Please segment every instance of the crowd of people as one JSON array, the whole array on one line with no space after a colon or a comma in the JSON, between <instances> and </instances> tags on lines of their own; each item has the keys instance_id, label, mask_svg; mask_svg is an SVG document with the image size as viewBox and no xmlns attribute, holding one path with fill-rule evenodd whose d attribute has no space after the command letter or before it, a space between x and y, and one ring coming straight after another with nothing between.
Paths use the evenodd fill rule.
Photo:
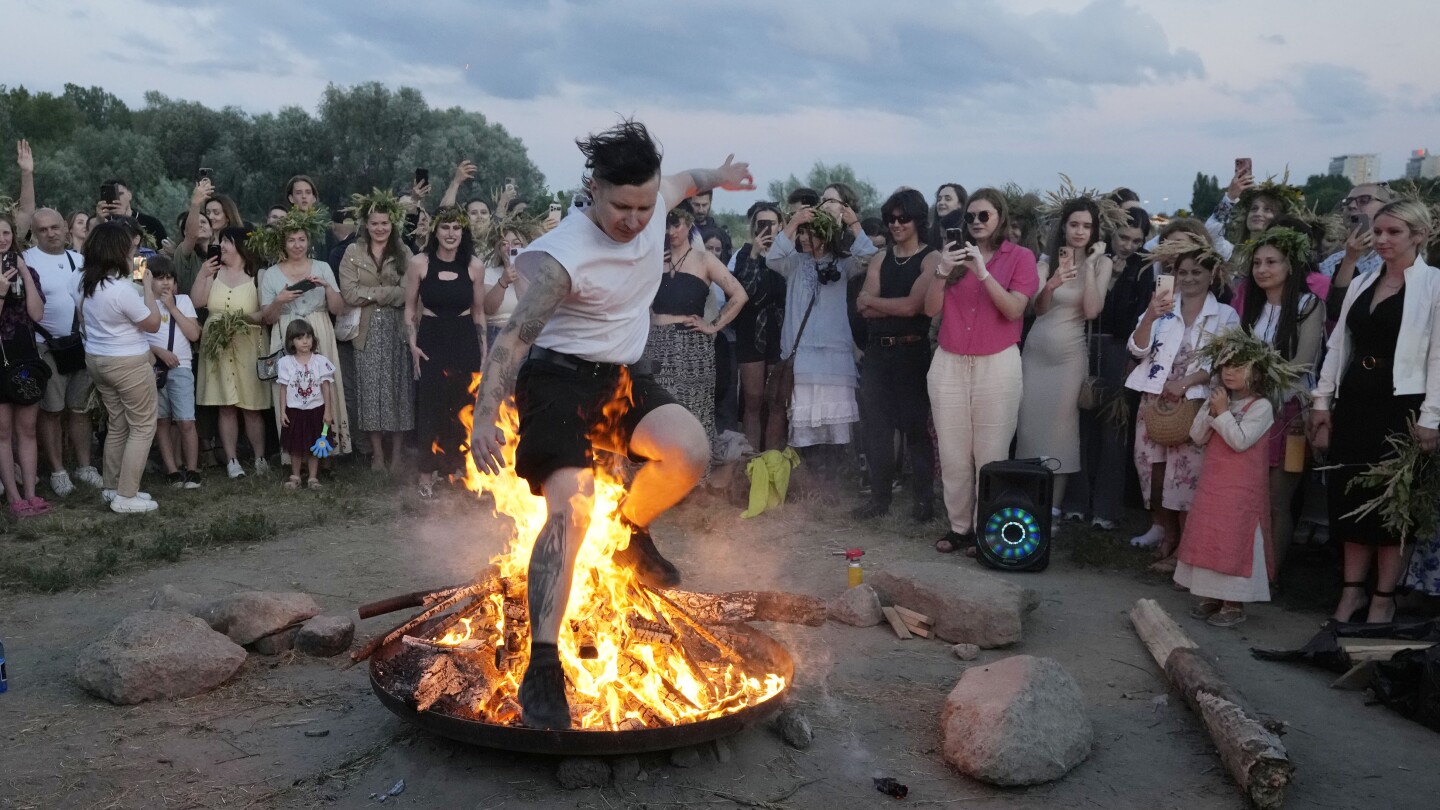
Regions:
<instances>
[{"instance_id":1,"label":"crowd of people","mask_svg":"<svg viewBox=\"0 0 1440 810\"><path fill-rule=\"evenodd\" d=\"M862 495L857 520L889 514L895 494L906 491L918 533L939 515L947 525L936 552L975 552L978 471L989 461L1043 457L1056 474L1051 516L1061 534L1068 519L1118 530L1131 488L1143 501L1153 524L1131 542L1156 549L1156 567L1202 598L1195 615L1225 627L1244 620L1243 604L1268 599L1303 514L1317 515L1344 550L1344 588L1334 619L1389 620L1399 585L1440 593L1440 550L1430 540L1406 550L1376 515L1353 516L1377 491L1348 483L1392 451L1397 434L1435 452L1440 419L1440 278L1427 262L1437 226L1430 208L1380 183L1354 186L1336 212L1313 213L1295 186L1256 179L1244 161L1209 219L1151 217L1133 191L1064 188L1047 202L1017 189L942 184L932 196L902 186L870 212L844 183L750 205L738 247L712 215L713 191L703 190L664 214L664 271L653 299L643 357L660 385L698 420L710 442L709 483L734 489L744 461L770 450L796 450L811 490ZM257 227L204 176L172 230L138 209L124 180L105 181L94 210L65 213L41 206L29 145L18 144L19 202L0 219L5 295L0 301L0 479L15 517L44 515L53 505L36 487L43 456L53 497L71 497L80 481L124 514L159 508L141 484L154 444L167 485L201 488L201 451L218 442L227 478L267 474L272 457L290 468L285 488L320 488L320 445L399 475L410 446L420 495L463 470L470 439L459 414L476 401L471 384L528 289L516 260L531 242L585 209L586 195L531 216L512 183L495 199L461 198L477 167L463 160L433 207L428 183L355 195L327 217L312 179L295 176Z\"/></svg>"}]
</instances>

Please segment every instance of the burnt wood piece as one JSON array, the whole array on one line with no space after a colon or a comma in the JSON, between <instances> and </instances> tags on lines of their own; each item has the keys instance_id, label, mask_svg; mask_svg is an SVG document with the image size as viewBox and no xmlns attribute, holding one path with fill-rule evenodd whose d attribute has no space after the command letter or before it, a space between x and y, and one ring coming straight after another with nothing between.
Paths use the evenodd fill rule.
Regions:
<instances>
[{"instance_id":1,"label":"burnt wood piece","mask_svg":"<svg viewBox=\"0 0 1440 810\"><path fill-rule=\"evenodd\" d=\"M683 625L700 638L715 648L722 660L742 668L746 667L746 662L731 645L725 643L662 592L657 590L648 591L663 604L662 612L677 621L678 625Z\"/></svg>"},{"instance_id":2,"label":"burnt wood piece","mask_svg":"<svg viewBox=\"0 0 1440 810\"><path fill-rule=\"evenodd\" d=\"M1282 741L1262 723L1246 705L1242 697L1201 653L1196 645L1154 600L1140 599L1130 613L1132 624L1168 678L1199 716L1233 779L1254 806L1267 810L1281 807L1294 770Z\"/></svg>"},{"instance_id":3,"label":"burnt wood piece","mask_svg":"<svg viewBox=\"0 0 1440 810\"><path fill-rule=\"evenodd\" d=\"M702 624L730 624L754 621L778 622L811 626L821 626L826 622L827 608L825 601L813 596L778 592L741 591L719 594L699 593L668 589L663 591L665 596L691 617Z\"/></svg>"},{"instance_id":4,"label":"burnt wood piece","mask_svg":"<svg viewBox=\"0 0 1440 810\"><path fill-rule=\"evenodd\" d=\"M436 602L424 611L384 634L373 638L351 656L353 663L366 659L382 646L403 636L411 630L463 601L484 593L493 586L490 582L481 582L465 586L443 599Z\"/></svg>"}]
</instances>

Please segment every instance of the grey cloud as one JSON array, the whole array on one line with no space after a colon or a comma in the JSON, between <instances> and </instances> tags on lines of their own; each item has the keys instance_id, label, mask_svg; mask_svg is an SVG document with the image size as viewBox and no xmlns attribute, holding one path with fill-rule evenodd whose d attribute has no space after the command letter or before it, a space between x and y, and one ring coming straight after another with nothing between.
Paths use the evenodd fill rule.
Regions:
<instances>
[{"instance_id":1,"label":"grey cloud","mask_svg":"<svg viewBox=\"0 0 1440 810\"><path fill-rule=\"evenodd\" d=\"M1282 34L1274 33L1275 34L1262 35L1258 38L1263 42L1274 45L1286 45L1286 39Z\"/></svg>"},{"instance_id":2,"label":"grey cloud","mask_svg":"<svg viewBox=\"0 0 1440 810\"><path fill-rule=\"evenodd\" d=\"M1296 105L1314 121L1324 124L1336 124L1367 119L1381 111L1385 105L1384 98L1370 83L1366 76L1356 68L1325 63L1303 65L1299 69L1298 80L1290 89Z\"/></svg>"}]
</instances>

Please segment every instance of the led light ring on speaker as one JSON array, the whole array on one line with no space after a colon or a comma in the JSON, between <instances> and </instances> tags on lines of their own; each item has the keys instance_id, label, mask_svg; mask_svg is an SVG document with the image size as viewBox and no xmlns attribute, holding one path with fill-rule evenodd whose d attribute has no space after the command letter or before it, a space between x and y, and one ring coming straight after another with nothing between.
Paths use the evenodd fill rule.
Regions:
<instances>
[{"instance_id":1,"label":"led light ring on speaker","mask_svg":"<svg viewBox=\"0 0 1440 810\"><path fill-rule=\"evenodd\" d=\"M988 556L1001 565L1014 565L1024 563L1039 550L1041 543L1040 526L1034 515L1027 509L1011 506L992 511L984 527L983 542Z\"/></svg>"}]
</instances>

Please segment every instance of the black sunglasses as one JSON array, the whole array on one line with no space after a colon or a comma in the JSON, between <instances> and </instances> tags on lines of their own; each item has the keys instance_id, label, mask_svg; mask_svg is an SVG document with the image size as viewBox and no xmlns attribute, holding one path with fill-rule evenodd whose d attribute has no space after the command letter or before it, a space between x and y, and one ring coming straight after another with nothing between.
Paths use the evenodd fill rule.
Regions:
<instances>
[{"instance_id":1,"label":"black sunglasses","mask_svg":"<svg viewBox=\"0 0 1440 810\"><path fill-rule=\"evenodd\" d=\"M887 215L882 221L886 225L896 224L905 225L913 222L913 218L908 215L902 213L900 214Z\"/></svg>"},{"instance_id":2,"label":"black sunglasses","mask_svg":"<svg viewBox=\"0 0 1440 810\"><path fill-rule=\"evenodd\" d=\"M964 217L965 223L973 223L978 222L982 224L988 223L990 219L990 211L981 211L977 212L965 212Z\"/></svg>"}]
</instances>

